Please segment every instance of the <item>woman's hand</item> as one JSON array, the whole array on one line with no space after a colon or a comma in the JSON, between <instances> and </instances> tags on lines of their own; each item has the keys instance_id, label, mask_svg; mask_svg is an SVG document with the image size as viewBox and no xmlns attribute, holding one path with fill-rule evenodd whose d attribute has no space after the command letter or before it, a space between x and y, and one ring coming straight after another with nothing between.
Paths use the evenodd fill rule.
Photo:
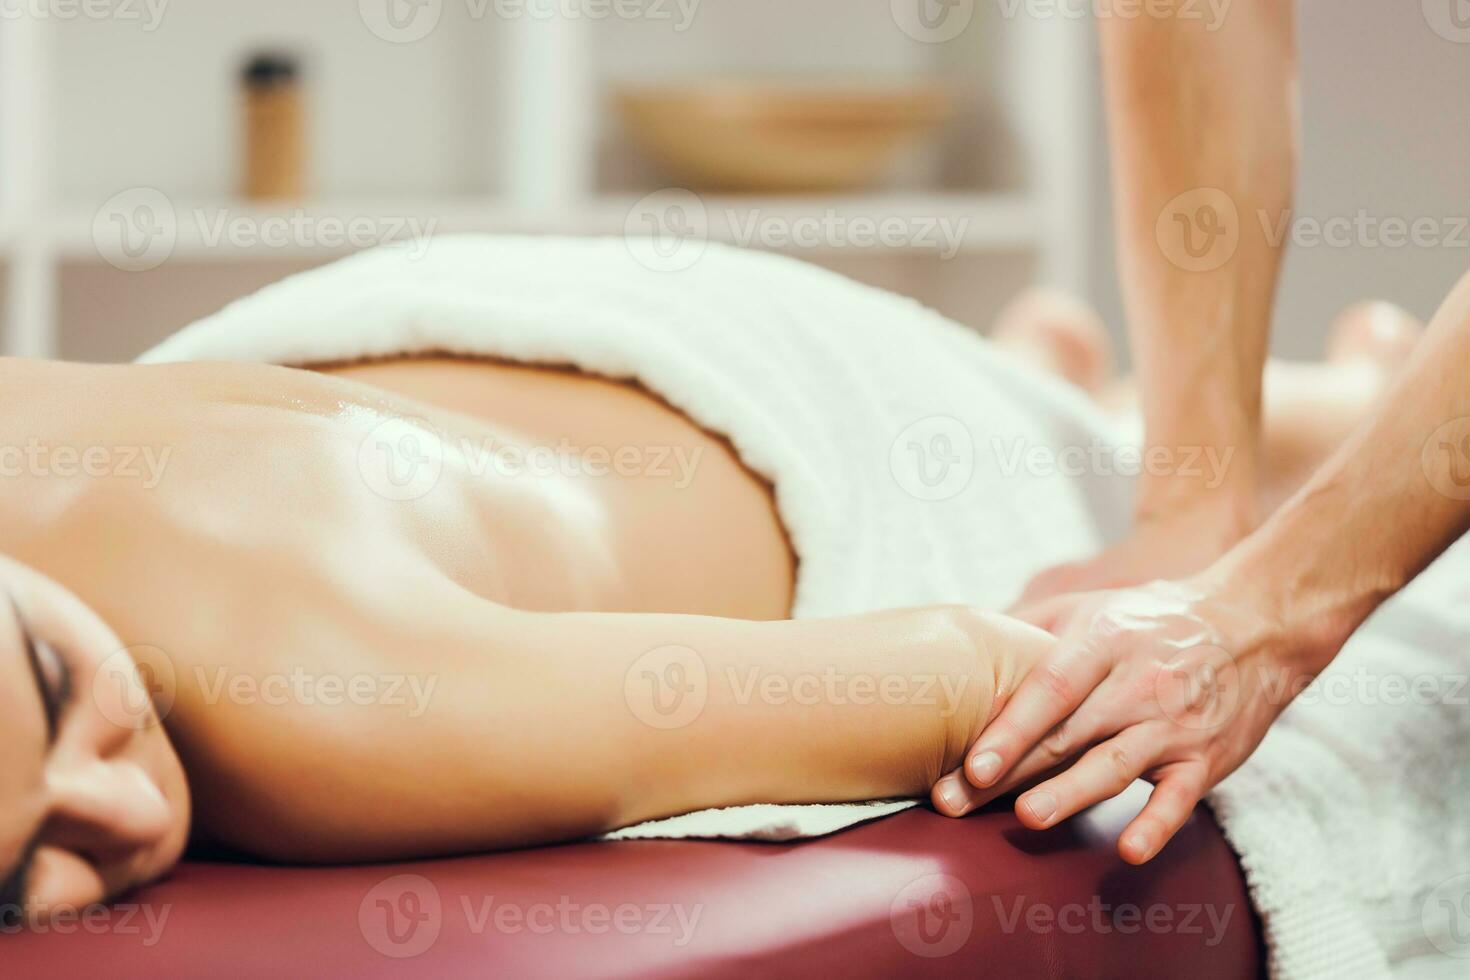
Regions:
<instances>
[{"instance_id":1,"label":"woman's hand","mask_svg":"<svg viewBox=\"0 0 1470 980\"><path fill-rule=\"evenodd\" d=\"M1041 830L1122 792L1138 777L1156 784L1149 803L1124 831L1118 849L1125 860L1137 864L1150 860L1185 823L1204 794L1244 762L1288 703L1336 652L1338 644L1304 642L1291 635L1274 611L1274 596L1246 591L1204 576L1181 582L1157 582L1135 589L1063 596L1033 607L1026 619L1057 634L1062 640L1028 675L972 747L963 767L937 783L933 797L941 812L957 817L1003 794L1052 774L1017 799L1016 814L1026 826Z\"/></svg>"}]
</instances>

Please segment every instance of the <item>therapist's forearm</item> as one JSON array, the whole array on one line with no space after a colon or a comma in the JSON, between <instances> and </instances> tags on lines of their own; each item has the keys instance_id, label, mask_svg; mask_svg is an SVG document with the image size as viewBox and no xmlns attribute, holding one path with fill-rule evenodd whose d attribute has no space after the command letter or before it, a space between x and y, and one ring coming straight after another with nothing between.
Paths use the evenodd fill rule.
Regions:
<instances>
[{"instance_id":1,"label":"therapist's forearm","mask_svg":"<svg viewBox=\"0 0 1470 980\"><path fill-rule=\"evenodd\" d=\"M1149 445L1181 451L1204 446L1231 453L1223 482L1214 485L1191 472L1152 471L1140 483L1137 507L1140 521L1185 509L1196 516L1197 533L1217 536L1222 550L1254 526L1262 375L1281 251L1258 216L1278 216L1289 206L1295 154L1295 58L1291 4L1270 0L1238 0L1218 22L1177 17L1107 18L1099 22L1110 124L1121 277ZM1215 222L1181 226L1212 217L1197 210L1220 200L1219 191L1235 210L1216 208L1214 215L1237 229L1240 240L1227 261L1208 269L1227 249L1195 259L1171 235L1191 234L1191 248L1204 248ZM1171 202L1185 193L1179 215L1164 215Z\"/></svg>"},{"instance_id":2,"label":"therapist's forearm","mask_svg":"<svg viewBox=\"0 0 1470 980\"><path fill-rule=\"evenodd\" d=\"M1210 571L1234 594L1247 594L1277 622L1312 672L1322 669L1351 634L1382 601L1399 590L1470 527L1470 313L1470 277L1461 280L1434 317L1416 353L1374 417L1351 438L1294 497Z\"/></svg>"}]
</instances>

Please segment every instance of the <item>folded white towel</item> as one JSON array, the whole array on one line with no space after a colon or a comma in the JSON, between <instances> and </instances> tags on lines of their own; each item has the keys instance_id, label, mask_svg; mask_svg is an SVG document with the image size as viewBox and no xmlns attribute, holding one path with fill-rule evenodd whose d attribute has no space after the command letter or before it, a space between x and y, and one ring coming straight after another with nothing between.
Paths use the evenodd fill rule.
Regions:
<instances>
[{"instance_id":1,"label":"folded white towel","mask_svg":"<svg viewBox=\"0 0 1470 980\"><path fill-rule=\"evenodd\" d=\"M186 329L144 357L148 361L231 359L301 365L435 351L577 366L592 373L638 380L701 425L726 435L749 468L769 479L800 562L794 615L821 616L943 601L1003 608L1039 568L1089 553L1124 529L1129 491L1126 449L1087 398L979 341L973 334L912 302L783 257L711 246L692 267L670 274L643 267L620 239L436 238L423 256L396 248L379 249L278 283ZM1470 954L1470 876L1470 788L1470 711L1447 698L1408 708L1329 694L1294 705L1248 764L1216 791L1212 801L1242 862L1270 944L1273 972L1283 977L1425 975L1442 966L1466 966L1440 950ZM1466 563L1451 559L1381 614L1323 677L1323 688L1361 668L1377 674L1425 674L1451 688L1470 648L1463 618ZM684 836L784 839L826 833L913 804L896 801L862 805L741 807L698 813L620 831L613 837Z\"/></svg>"}]
</instances>

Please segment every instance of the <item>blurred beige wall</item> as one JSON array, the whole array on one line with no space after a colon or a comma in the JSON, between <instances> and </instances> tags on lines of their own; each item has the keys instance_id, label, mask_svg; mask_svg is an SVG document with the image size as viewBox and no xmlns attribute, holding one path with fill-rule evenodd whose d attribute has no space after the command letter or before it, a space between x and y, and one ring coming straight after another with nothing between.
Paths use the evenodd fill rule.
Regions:
<instances>
[{"instance_id":1,"label":"blurred beige wall","mask_svg":"<svg viewBox=\"0 0 1470 980\"><path fill-rule=\"evenodd\" d=\"M1378 241L1356 240L1344 247L1295 244L1289 247L1274 339L1277 354L1307 358L1321 351L1331 315L1345 305L1368 296L1394 300L1426 318L1457 277L1470 268L1470 228L1457 228L1456 220L1470 216L1470 122L1465 93L1470 91L1470 43L1456 43L1433 32L1424 9L1461 0L1349 4L1334 0L1306 0L1298 4L1304 136L1295 218L1309 225L1339 220L1433 220L1445 241L1437 247L1390 247ZM178 260L147 274L125 274L97 264L68 265L61 280L62 355L90 359L124 358L231 299L307 264L275 261L192 265ZM973 275L940 277L924 265L932 259L857 255L819 260L880 286L918 294L958 320L982 326L1001 302L1025 281L1030 264L1011 256L976 256ZM1123 322L1114 269L1105 167L1096 178L1090 293L1121 337ZM1100 112L1094 115L1096 159L1106 161Z\"/></svg>"},{"instance_id":2,"label":"blurred beige wall","mask_svg":"<svg viewBox=\"0 0 1470 980\"><path fill-rule=\"evenodd\" d=\"M1339 0L1306 0L1297 4L1301 68L1303 142L1294 216L1303 232L1337 217L1364 221L1433 219L1445 243L1436 248L1386 247L1373 232L1345 248L1297 243L1289 246L1273 337L1273 351L1285 357L1311 357L1321 353L1331 315L1347 304L1366 297L1393 300L1426 319L1460 275L1470 270L1470 229L1459 225L1470 216L1470 33L1463 44L1436 35L1424 11L1461 0L1415 0L1391 3L1346 3ZM1122 330L1121 304L1115 284L1105 176L1100 176L1097 197L1101 210L1092 288L1115 330Z\"/></svg>"}]
</instances>

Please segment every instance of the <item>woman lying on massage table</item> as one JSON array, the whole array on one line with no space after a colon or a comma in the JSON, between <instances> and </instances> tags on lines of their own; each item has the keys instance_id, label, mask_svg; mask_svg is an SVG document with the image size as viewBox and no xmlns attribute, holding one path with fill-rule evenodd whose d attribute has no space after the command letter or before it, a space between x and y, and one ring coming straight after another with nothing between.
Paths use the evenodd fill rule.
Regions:
<instances>
[{"instance_id":1,"label":"woman lying on massage table","mask_svg":"<svg viewBox=\"0 0 1470 980\"><path fill-rule=\"evenodd\" d=\"M570 372L482 362L424 358L312 372L259 365L94 366L21 360L0 363L5 478L0 487L0 669L0 907L78 907L163 875L191 841L215 843L269 860L312 863L414 858L564 841L691 809L756 802L845 801L926 794L961 758L1051 638L1004 615L962 607L933 607L833 619L789 620L795 565L768 486L742 467L728 445L637 388ZM359 462L361 420L410 414L479 444L669 447L669 477L548 475L534 480L485 480L449 457L434 493L405 504L367 486ZM1278 369L1271 379L1275 471L1300 475L1366 411L1418 327L1381 304L1345 314L1329 365ZM1106 397L1104 334L1085 310L1033 296L1002 318L997 339ZM812 665L907 685L896 696L834 700L802 708L742 692L743 677L776 677ZM658 727L660 711L678 711L680 648L697 649L711 679L698 723L686 726L673 752ZM672 685L661 694L632 668L641 663ZM149 638L125 650L118 638Z\"/></svg>"}]
</instances>

